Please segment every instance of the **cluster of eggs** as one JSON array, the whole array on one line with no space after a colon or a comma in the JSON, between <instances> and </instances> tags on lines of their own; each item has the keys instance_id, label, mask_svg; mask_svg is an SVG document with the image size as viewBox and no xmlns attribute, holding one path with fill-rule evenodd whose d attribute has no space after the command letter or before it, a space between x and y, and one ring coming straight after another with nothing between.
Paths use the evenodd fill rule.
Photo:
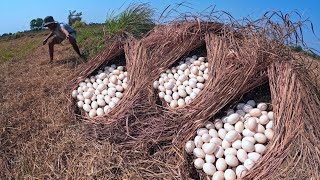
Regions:
<instances>
[{"instance_id":1,"label":"cluster of eggs","mask_svg":"<svg viewBox=\"0 0 320 180\"><path fill-rule=\"evenodd\" d=\"M205 57L199 57L195 56L189 57L184 60L180 61L178 66L167 70L165 73L162 73L159 79L153 83L153 87L159 91L159 97L165 100L169 104L171 108L183 107L191 103L204 87L205 80L208 80L208 62L205 62Z\"/></svg>"},{"instance_id":2,"label":"cluster of eggs","mask_svg":"<svg viewBox=\"0 0 320 180\"><path fill-rule=\"evenodd\" d=\"M104 67L104 70L99 70L97 75L87 78L82 82L80 82L78 88L72 91L72 97L77 99L77 106L82 109L88 113L89 117L101 116L108 113L113 108L114 108L123 96L124 91L128 88L127 72L125 71L125 67L113 65Z\"/></svg>"},{"instance_id":3,"label":"cluster of eggs","mask_svg":"<svg viewBox=\"0 0 320 180\"><path fill-rule=\"evenodd\" d=\"M193 162L195 167L196 168L205 172L208 176L212 176L212 180L231 180L244 177L249 170L253 167L266 151L266 146L268 142L274 136L273 125L274 116L272 111L267 111L269 106L265 103L258 103L256 107L256 101L250 100L246 103L241 103L237 104L235 112L233 109L228 110L227 115L219 119L215 119L215 121L206 123L205 127L199 128L193 141L188 141L185 146L185 149L188 154L193 154L195 158Z\"/></svg>"}]
</instances>

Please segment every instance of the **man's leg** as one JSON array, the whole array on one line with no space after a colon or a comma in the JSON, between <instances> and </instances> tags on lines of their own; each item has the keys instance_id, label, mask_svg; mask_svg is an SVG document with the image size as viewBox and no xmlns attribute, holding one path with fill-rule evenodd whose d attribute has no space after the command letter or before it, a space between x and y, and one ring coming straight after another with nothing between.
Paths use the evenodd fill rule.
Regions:
<instances>
[{"instance_id":1,"label":"man's leg","mask_svg":"<svg viewBox=\"0 0 320 180\"><path fill-rule=\"evenodd\" d=\"M72 36L69 37L69 42L70 42L73 48L80 57L81 57L81 54L77 44L76 39Z\"/></svg>"},{"instance_id":2,"label":"man's leg","mask_svg":"<svg viewBox=\"0 0 320 180\"><path fill-rule=\"evenodd\" d=\"M49 63L52 63L53 59L54 47L55 44L60 44L61 42L61 40L55 36L50 40L50 42L48 44L49 48L49 52L50 58Z\"/></svg>"}]
</instances>

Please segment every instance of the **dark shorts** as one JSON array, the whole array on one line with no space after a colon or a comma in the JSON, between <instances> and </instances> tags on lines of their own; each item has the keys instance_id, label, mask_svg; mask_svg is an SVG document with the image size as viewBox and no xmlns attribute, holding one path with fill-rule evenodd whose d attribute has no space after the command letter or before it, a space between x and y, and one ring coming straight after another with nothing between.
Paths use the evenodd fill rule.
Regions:
<instances>
[{"instance_id":1,"label":"dark shorts","mask_svg":"<svg viewBox=\"0 0 320 180\"><path fill-rule=\"evenodd\" d=\"M61 44L65 39L62 38L55 35L54 35L52 39L52 42L55 44ZM75 33L70 33L71 36L75 39L76 39L76 33L74 32Z\"/></svg>"}]
</instances>

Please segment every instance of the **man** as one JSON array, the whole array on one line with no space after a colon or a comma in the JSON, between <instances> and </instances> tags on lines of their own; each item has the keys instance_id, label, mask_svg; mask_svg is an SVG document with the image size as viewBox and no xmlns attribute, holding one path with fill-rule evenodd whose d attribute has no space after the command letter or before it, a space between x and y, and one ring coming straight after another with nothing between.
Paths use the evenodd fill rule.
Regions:
<instances>
[{"instance_id":1,"label":"man","mask_svg":"<svg viewBox=\"0 0 320 180\"><path fill-rule=\"evenodd\" d=\"M52 63L53 59L54 46L55 44L59 44L64 40L67 38L71 44L73 48L77 53L80 57L82 57L76 41L76 32L73 28L66 24L56 22L52 16L48 16L44 19L44 23L43 26L48 28L51 32L46 38L43 42L43 45L45 45L50 37L54 37L48 42L50 59L49 63Z\"/></svg>"}]
</instances>

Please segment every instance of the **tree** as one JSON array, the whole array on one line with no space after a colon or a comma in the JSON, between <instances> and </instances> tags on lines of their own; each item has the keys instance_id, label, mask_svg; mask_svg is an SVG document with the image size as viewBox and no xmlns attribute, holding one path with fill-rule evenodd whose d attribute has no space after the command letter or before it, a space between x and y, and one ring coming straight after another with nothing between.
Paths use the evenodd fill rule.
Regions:
<instances>
[{"instance_id":1,"label":"tree","mask_svg":"<svg viewBox=\"0 0 320 180\"><path fill-rule=\"evenodd\" d=\"M77 14L75 9L74 11L69 10L68 21L68 23L70 26L77 21L78 21L80 22L82 18L81 15L82 17L82 12L78 13Z\"/></svg>"},{"instance_id":2,"label":"tree","mask_svg":"<svg viewBox=\"0 0 320 180\"><path fill-rule=\"evenodd\" d=\"M36 19L32 19L30 23L30 28L32 31L36 31L44 29L43 28L43 20L42 18L38 18Z\"/></svg>"}]
</instances>

